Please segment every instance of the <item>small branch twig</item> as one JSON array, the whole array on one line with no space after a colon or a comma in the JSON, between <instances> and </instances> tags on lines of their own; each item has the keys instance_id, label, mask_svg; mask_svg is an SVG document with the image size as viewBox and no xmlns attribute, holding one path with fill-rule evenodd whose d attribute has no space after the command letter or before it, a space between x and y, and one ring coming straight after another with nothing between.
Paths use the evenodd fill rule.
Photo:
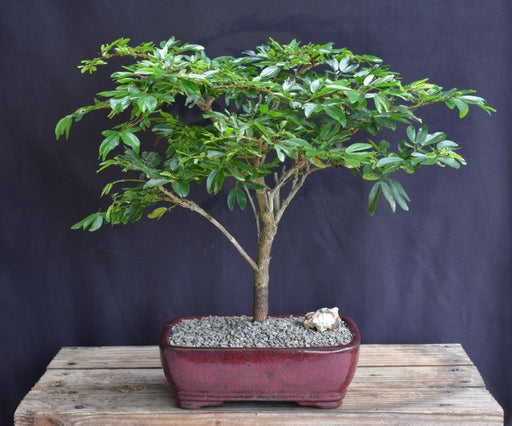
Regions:
<instances>
[{"instance_id":1,"label":"small branch twig","mask_svg":"<svg viewBox=\"0 0 512 426\"><path fill-rule=\"evenodd\" d=\"M277 189L276 189L272 191L273 195L273 202L274 208L276 211L280 209L280 188L277 187L277 185L279 182L279 178L277 172L275 172L274 175L274 180L276 184ZM285 167L283 164L283 174L285 170Z\"/></svg>"},{"instance_id":2,"label":"small branch twig","mask_svg":"<svg viewBox=\"0 0 512 426\"><path fill-rule=\"evenodd\" d=\"M243 186L248 198L252 208L254 215L256 223L257 233L259 239L260 231L260 218L253 199L247 186L244 184Z\"/></svg>"},{"instance_id":3,"label":"small branch twig","mask_svg":"<svg viewBox=\"0 0 512 426\"><path fill-rule=\"evenodd\" d=\"M200 99L197 103L197 106L205 113L213 111L212 110L212 105L215 99L210 97L208 97L204 99Z\"/></svg>"},{"instance_id":4,"label":"small branch twig","mask_svg":"<svg viewBox=\"0 0 512 426\"><path fill-rule=\"evenodd\" d=\"M168 191L162 186L158 186L159 190L166 196L167 201L169 201L184 208L186 208L199 214L205 218L222 232L250 265L255 272L259 269L256 263L248 254L229 231L213 217L193 201L187 199L183 199Z\"/></svg>"},{"instance_id":5,"label":"small branch twig","mask_svg":"<svg viewBox=\"0 0 512 426\"><path fill-rule=\"evenodd\" d=\"M307 177L314 169L310 169L309 163L306 164L306 169L301 176L300 179L298 173L295 177L293 182L292 187L286 198L282 203L279 210L275 214L275 221L277 225L281 219L284 212L288 206L299 190L304 184Z\"/></svg>"},{"instance_id":6,"label":"small branch twig","mask_svg":"<svg viewBox=\"0 0 512 426\"><path fill-rule=\"evenodd\" d=\"M306 64L303 65L294 71L294 75L297 76L303 75L303 74L320 65L324 63L322 61L318 62L315 62L315 60L318 56L317 55L313 57L310 57L311 63L306 65Z\"/></svg>"},{"instance_id":7,"label":"small branch twig","mask_svg":"<svg viewBox=\"0 0 512 426\"><path fill-rule=\"evenodd\" d=\"M285 169L283 167L283 172L280 177L276 182L276 186L270 191L270 195L274 197L275 193L279 193L281 188L288 183L293 176L296 175L303 166L302 162L299 163L295 164L295 166L290 169L285 173Z\"/></svg>"}]
</instances>

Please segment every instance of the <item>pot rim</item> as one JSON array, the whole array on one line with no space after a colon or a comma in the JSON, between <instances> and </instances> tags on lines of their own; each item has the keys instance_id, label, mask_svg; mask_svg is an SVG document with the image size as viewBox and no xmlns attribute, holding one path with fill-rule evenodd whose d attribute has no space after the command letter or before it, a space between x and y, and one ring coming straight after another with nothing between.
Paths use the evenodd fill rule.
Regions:
<instances>
[{"instance_id":1,"label":"pot rim","mask_svg":"<svg viewBox=\"0 0 512 426\"><path fill-rule=\"evenodd\" d=\"M181 321L191 319L199 319L207 316L188 316L178 317L166 323L162 331L159 345L161 350L192 351L219 351L242 352L252 351L261 352L267 351L278 352L306 352L310 353L319 352L343 352L350 351L360 346L360 333L355 323L350 317L340 316L341 319L346 322L353 336L352 341L345 345L320 346L300 347L222 347L218 346L214 347L204 347L184 346L174 345L170 344L168 339L173 326ZM273 318L287 318L291 316L297 317L303 315L272 315ZM230 316L242 316L240 315L227 315Z\"/></svg>"}]
</instances>

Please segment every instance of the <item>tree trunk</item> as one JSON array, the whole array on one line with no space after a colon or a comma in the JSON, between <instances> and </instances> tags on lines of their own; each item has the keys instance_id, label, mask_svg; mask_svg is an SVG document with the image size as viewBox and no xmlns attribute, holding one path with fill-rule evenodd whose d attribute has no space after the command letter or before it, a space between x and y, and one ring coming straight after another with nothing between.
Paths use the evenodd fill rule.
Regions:
<instances>
[{"instance_id":1,"label":"tree trunk","mask_svg":"<svg viewBox=\"0 0 512 426\"><path fill-rule=\"evenodd\" d=\"M259 239L258 250L257 269L254 275L254 294L253 317L255 321L262 322L266 320L268 316L268 295L269 273L269 268L271 257L270 255L273 241L277 231L277 227L273 215L269 212L265 212L268 214L262 214L262 227Z\"/></svg>"}]
</instances>

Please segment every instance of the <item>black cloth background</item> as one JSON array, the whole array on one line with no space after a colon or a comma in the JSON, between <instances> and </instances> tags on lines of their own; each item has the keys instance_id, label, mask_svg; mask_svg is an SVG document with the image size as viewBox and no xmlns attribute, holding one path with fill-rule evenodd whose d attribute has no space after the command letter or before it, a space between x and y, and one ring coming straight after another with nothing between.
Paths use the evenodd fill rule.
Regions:
<instances>
[{"instance_id":1,"label":"black cloth background","mask_svg":"<svg viewBox=\"0 0 512 426\"><path fill-rule=\"evenodd\" d=\"M510 136L512 132L511 84L512 14L510 1L390 0L261 1L250 3L228 0L204 1L99 1L29 0L4 2L1 15L2 83L1 192L0 221L1 423L10 424L14 409L61 346L156 344L162 324L172 317L187 314L249 314L251 310L251 270L226 239L201 217L178 209L158 222L144 219L141 223L89 233L69 230L71 224L106 204L97 198L109 175L95 174L99 132L109 125L100 112L73 126L70 142L54 142L53 129L58 118L91 101L95 93L109 87L108 71L82 76L75 67L81 59L96 56L100 45L125 35L135 42L167 39L171 34L182 40L203 44L210 55L237 54L266 40L270 35L283 43L295 38L307 42L334 42L337 46L381 57L408 82L427 76L444 87L474 88L499 110L492 118L474 108L463 121L445 107L430 107L421 113L431 131L445 130L450 138L461 143L468 165L461 170L424 168L414 176L403 175L401 181L412 198L411 211L393 214L382 199L375 217L367 215L366 204L371 183L356 179L344 168L313 175L285 215L274 248L271 269L270 307L273 314L300 313L319 307L337 305L358 323L365 343L423 343L460 342L482 374L489 389L509 414L511 410L512 296L511 273L511 171ZM199 191L200 204L228 226L253 254L257 243L250 211L228 213L224 195L208 198Z\"/></svg>"}]
</instances>

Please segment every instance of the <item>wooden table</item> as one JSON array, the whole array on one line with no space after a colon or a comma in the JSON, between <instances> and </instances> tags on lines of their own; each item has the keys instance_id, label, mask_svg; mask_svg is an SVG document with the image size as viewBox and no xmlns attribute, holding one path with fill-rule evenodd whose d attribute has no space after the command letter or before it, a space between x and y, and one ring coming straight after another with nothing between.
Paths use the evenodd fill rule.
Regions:
<instances>
[{"instance_id":1,"label":"wooden table","mask_svg":"<svg viewBox=\"0 0 512 426\"><path fill-rule=\"evenodd\" d=\"M463 424L494 425L503 424L503 411L487 390L477 369L459 344L439 344L435 345L362 345L358 369L341 407L337 409L322 409L299 407L292 403L245 403L231 402L217 408L206 408L191 411L178 408L174 397L160 367L159 352L157 346L121 347L63 347L49 365L47 371L20 404L15 414L15 425L46 425L79 424L110 425L160 425L165 424L188 425L273 425L277 424L296 425L346 425L377 424L388 425Z\"/></svg>"}]
</instances>

